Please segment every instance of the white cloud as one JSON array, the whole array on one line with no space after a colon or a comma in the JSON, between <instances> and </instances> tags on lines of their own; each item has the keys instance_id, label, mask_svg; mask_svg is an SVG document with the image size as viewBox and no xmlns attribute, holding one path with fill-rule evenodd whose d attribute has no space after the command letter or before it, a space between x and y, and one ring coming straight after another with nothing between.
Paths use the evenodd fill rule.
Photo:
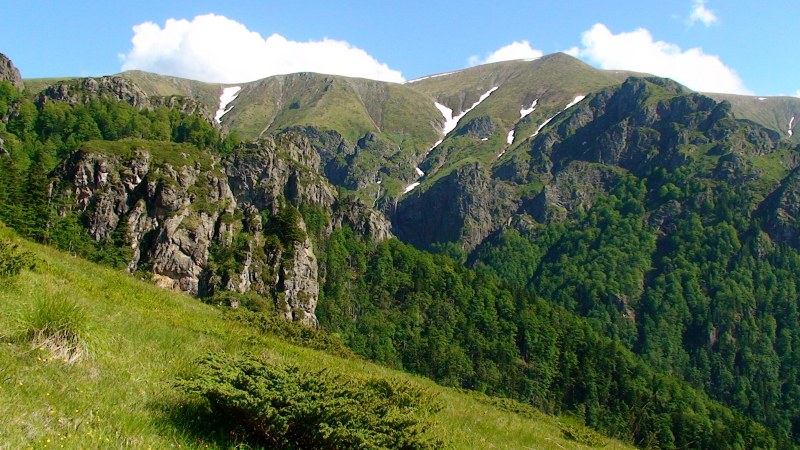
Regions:
<instances>
[{"instance_id":1,"label":"white cloud","mask_svg":"<svg viewBox=\"0 0 800 450\"><path fill-rule=\"evenodd\" d=\"M799 90L792 96L800 98L800 90Z\"/></svg>"},{"instance_id":2,"label":"white cloud","mask_svg":"<svg viewBox=\"0 0 800 450\"><path fill-rule=\"evenodd\" d=\"M543 51L532 48L530 44L526 39L522 41L516 41L497 50L489 54L483 59L476 55L470 56L468 60L469 65L472 66L503 61L525 59L535 59L543 56Z\"/></svg>"},{"instance_id":3,"label":"white cloud","mask_svg":"<svg viewBox=\"0 0 800 450\"><path fill-rule=\"evenodd\" d=\"M698 22L702 23L707 27L719 21L717 16L710 10L705 7L705 0L694 0L693 3L692 10L689 17L689 24L692 25Z\"/></svg>"},{"instance_id":4,"label":"white cloud","mask_svg":"<svg viewBox=\"0 0 800 450\"><path fill-rule=\"evenodd\" d=\"M278 34L273 34L265 39L259 33L248 30L244 25L223 16L209 14L195 17L192 21L171 19L167 20L163 28L153 22L146 22L133 27L132 49L126 54L120 56L123 70L137 69L209 82L232 83L251 81L273 75L300 72L311 72L358 77L395 82L404 82L401 73L380 62L363 50L346 42L325 38L320 41L297 42L289 40Z\"/></svg>"},{"instance_id":5,"label":"white cloud","mask_svg":"<svg viewBox=\"0 0 800 450\"><path fill-rule=\"evenodd\" d=\"M582 34L583 47L576 52L578 56L603 69L613 69L643 72L674 79L694 90L704 92L717 92L741 94L752 94L734 70L724 64L718 56L706 54L701 48L693 48L683 51L677 45L662 41L655 41L647 29L639 29L632 32L613 34L604 24L597 24Z\"/></svg>"}]
</instances>

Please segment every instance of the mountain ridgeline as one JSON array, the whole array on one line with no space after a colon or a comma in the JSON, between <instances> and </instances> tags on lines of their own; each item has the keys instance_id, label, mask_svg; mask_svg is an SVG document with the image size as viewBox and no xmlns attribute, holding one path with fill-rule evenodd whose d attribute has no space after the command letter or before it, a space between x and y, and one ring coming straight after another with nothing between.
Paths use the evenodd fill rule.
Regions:
<instances>
[{"instance_id":1,"label":"mountain ridgeline","mask_svg":"<svg viewBox=\"0 0 800 450\"><path fill-rule=\"evenodd\" d=\"M521 400L547 412L571 414L600 431L643 447L790 448L800 445L800 174L800 138L793 129L800 116L800 99L747 97L696 93L670 80L626 72L597 70L567 55L553 54L536 60L495 63L397 84L309 73L283 75L237 85L216 85L140 72L86 79L24 81L6 58L0 67L0 220L26 236L150 279L160 286L187 292L212 303L269 312L338 334L352 351L390 366L429 376L439 382Z\"/></svg>"}]
</instances>

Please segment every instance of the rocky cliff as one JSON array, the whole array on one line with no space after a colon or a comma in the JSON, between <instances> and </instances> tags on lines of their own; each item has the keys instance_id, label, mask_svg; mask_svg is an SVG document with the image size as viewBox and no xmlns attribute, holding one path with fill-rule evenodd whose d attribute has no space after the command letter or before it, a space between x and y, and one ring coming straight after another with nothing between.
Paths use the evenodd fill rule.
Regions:
<instances>
[{"instance_id":1,"label":"rocky cliff","mask_svg":"<svg viewBox=\"0 0 800 450\"><path fill-rule=\"evenodd\" d=\"M315 308L319 297L320 273L313 243L305 233L307 226L295 207L314 206L330 217L325 234L346 223L373 240L391 238L391 227L381 214L357 200L339 200L337 192L320 174L321 158L304 135L291 131L241 146L232 157L223 160L188 145L144 141L89 142L76 151L54 171L52 192L64 194L68 199L65 213L72 209L81 213L92 237L97 240L121 239L129 249L127 264L128 271L148 271L157 285L206 297L223 290L255 294L271 299L285 318L316 326ZM303 231L302 238L295 238L286 231L286 225Z\"/></svg>"},{"instance_id":2,"label":"rocky cliff","mask_svg":"<svg viewBox=\"0 0 800 450\"><path fill-rule=\"evenodd\" d=\"M24 89L24 84L20 73L9 58L4 55L5 54L0 53L0 81L7 81L20 90Z\"/></svg>"},{"instance_id":3,"label":"rocky cliff","mask_svg":"<svg viewBox=\"0 0 800 450\"><path fill-rule=\"evenodd\" d=\"M571 212L589 210L597 198L609 195L627 173L643 178L657 169L668 173L678 170L695 171L711 183L724 182L736 185L759 182L752 187L765 197L798 162L782 135L753 122L736 119L729 103L716 101L667 79L630 77L620 85L602 89L556 115L540 131L510 147L505 157L497 159L490 171L485 163L464 164L427 186L423 184L402 199L393 211L392 218L398 237L415 245L429 247L437 243L455 242L469 252L491 234L509 224L565 220ZM493 133L496 127L488 117L478 116L465 123L456 134L474 138L463 143L466 149ZM421 167L425 172L434 174L446 164L454 164L456 140L433 150ZM784 212L773 216L775 235L787 236L787 220L779 217L795 217L789 206L771 210ZM470 158L488 161L488 157L474 150ZM790 186L772 197L785 197L794 191ZM658 223L669 224L668 217L661 217Z\"/></svg>"}]
</instances>

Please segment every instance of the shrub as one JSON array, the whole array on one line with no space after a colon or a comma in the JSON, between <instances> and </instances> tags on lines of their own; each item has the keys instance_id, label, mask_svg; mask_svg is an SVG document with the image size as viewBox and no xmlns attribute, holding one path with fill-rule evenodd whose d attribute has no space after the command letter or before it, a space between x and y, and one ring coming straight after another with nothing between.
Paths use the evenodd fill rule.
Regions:
<instances>
[{"instance_id":1,"label":"shrub","mask_svg":"<svg viewBox=\"0 0 800 450\"><path fill-rule=\"evenodd\" d=\"M35 266L35 261L33 256L30 252L20 251L17 244L12 243L8 240L0 238L0 278L4 278L13 277L23 270L32 270Z\"/></svg>"},{"instance_id":2,"label":"shrub","mask_svg":"<svg viewBox=\"0 0 800 450\"><path fill-rule=\"evenodd\" d=\"M444 443L431 438L427 432L429 417L441 407L428 394L400 381L377 378L335 376L326 371L312 372L291 366L267 362L252 356L235 357L222 354L208 356L199 361L199 370L194 378L178 381L179 388L186 392L199 395L208 403L213 416L226 420L232 434L237 430L244 433L249 444L265 446L269 448L292 448L338 449L347 448L383 449L425 449L442 447Z\"/></svg>"},{"instance_id":3,"label":"shrub","mask_svg":"<svg viewBox=\"0 0 800 450\"><path fill-rule=\"evenodd\" d=\"M606 438L605 440L602 435L591 429L581 425L575 425L563 423L560 423L560 429L562 434L565 438L590 447L605 447L607 444Z\"/></svg>"},{"instance_id":4,"label":"shrub","mask_svg":"<svg viewBox=\"0 0 800 450\"><path fill-rule=\"evenodd\" d=\"M88 321L84 310L76 304L66 299L50 297L35 302L32 307L22 318L22 327L24 336L34 349L45 349L50 351L54 357L62 360L69 364L75 363L88 355L88 345L86 341L88 333Z\"/></svg>"},{"instance_id":5,"label":"shrub","mask_svg":"<svg viewBox=\"0 0 800 450\"><path fill-rule=\"evenodd\" d=\"M319 328L315 328L288 320L271 311L249 311L241 308L229 310L226 316L260 331L260 332L281 338L293 344L320 350L333 355L350 358L356 357L338 336Z\"/></svg>"}]
</instances>

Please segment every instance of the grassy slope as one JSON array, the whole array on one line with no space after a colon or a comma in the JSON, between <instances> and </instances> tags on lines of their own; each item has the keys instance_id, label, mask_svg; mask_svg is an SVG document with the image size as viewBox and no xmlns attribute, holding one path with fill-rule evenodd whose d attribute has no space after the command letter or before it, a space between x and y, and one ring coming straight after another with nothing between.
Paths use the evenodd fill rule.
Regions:
<instances>
[{"instance_id":1,"label":"grassy slope","mask_svg":"<svg viewBox=\"0 0 800 450\"><path fill-rule=\"evenodd\" d=\"M780 132L783 137L795 143L800 143L800 99L793 97L761 97L727 94L705 93L710 97L718 101L727 100L732 104L734 113L738 118L751 120L769 128ZM787 132L791 117L796 117L793 124L794 134L790 137Z\"/></svg>"},{"instance_id":2,"label":"grassy slope","mask_svg":"<svg viewBox=\"0 0 800 450\"><path fill-rule=\"evenodd\" d=\"M431 96L454 110L454 115L468 108L478 100L480 96L495 86L500 87L478 106L461 119L458 127L440 147L443 151L448 148L448 141L456 140L449 151L444 164L434 173L429 173L420 189L424 189L461 165L478 161L485 167L491 167L498 159L497 155L508 149L503 158L508 158L543 122L557 114L578 95L586 95L602 88L620 83L623 77L617 73L598 70L568 55L557 53L532 61L517 60L483 65L449 74L408 83L412 88ZM490 139L484 142L477 139L453 136L472 119L480 116L489 116L499 127ZM534 111L521 120L520 110L531 106L534 100L538 101ZM516 131L514 143L508 148L506 137L512 128ZM431 157L436 158L438 152L432 152Z\"/></svg>"},{"instance_id":3,"label":"grassy slope","mask_svg":"<svg viewBox=\"0 0 800 450\"><path fill-rule=\"evenodd\" d=\"M201 448L219 445L176 425L175 416L180 417L176 406L184 399L171 387L176 375L185 370L195 358L209 351L255 351L289 363L311 368L325 368L336 373L358 373L401 378L437 393L446 407L437 415L437 431L451 439L457 448L526 448L549 449L582 447L561 437L557 418L542 415L532 419L489 406L484 397L439 387L427 380L394 371L359 360L347 360L288 344L278 339L254 336L252 331L222 318L220 311L184 295L162 290L124 274L86 262L46 247L20 241L21 247L34 252L41 262L35 272L24 272L15 279L1 281L0 298L0 329L4 333L0 342L0 417L0 448L50 447L57 448L123 448ZM91 329L90 342L92 357L71 366L49 358L46 351L32 351L27 344L14 337L15 316L42 297L69 298L87 310ZM606 448L624 448L622 444L611 440ZM0 227L0 237L9 237L12 233Z\"/></svg>"},{"instance_id":4,"label":"grassy slope","mask_svg":"<svg viewBox=\"0 0 800 450\"><path fill-rule=\"evenodd\" d=\"M152 73L134 70L124 72L117 74L132 81L142 89L147 95L162 96L170 96L174 95L194 98L207 106L210 111L216 111L219 106L219 99L223 85L215 83L208 83L175 77L160 75Z\"/></svg>"},{"instance_id":5,"label":"grassy slope","mask_svg":"<svg viewBox=\"0 0 800 450\"><path fill-rule=\"evenodd\" d=\"M403 85L356 78L310 73L299 73L272 77L244 85L235 103L235 108L226 116L225 124L245 138L257 137L264 132L297 125L310 125L337 130L353 142L368 132L384 133L388 136L413 136L420 144L435 142L441 117L430 99Z\"/></svg>"}]
</instances>

